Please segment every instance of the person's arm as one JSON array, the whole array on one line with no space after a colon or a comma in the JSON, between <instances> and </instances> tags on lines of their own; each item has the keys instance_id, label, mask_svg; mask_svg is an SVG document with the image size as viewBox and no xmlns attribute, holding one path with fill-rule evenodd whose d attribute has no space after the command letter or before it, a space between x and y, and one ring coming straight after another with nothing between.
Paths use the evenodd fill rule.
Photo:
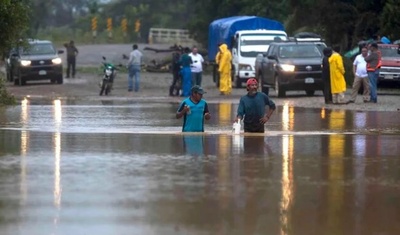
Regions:
<instances>
[{"instance_id":1,"label":"person's arm","mask_svg":"<svg viewBox=\"0 0 400 235\"><path fill-rule=\"evenodd\" d=\"M336 59L336 61L337 67L340 72L340 73L344 75L345 71L342 58L339 54Z\"/></svg>"},{"instance_id":2,"label":"person's arm","mask_svg":"<svg viewBox=\"0 0 400 235\"><path fill-rule=\"evenodd\" d=\"M132 63L133 59L133 52L131 52L129 58L128 62L127 63L127 67Z\"/></svg>"},{"instance_id":3,"label":"person's arm","mask_svg":"<svg viewBox=\"0 0 400 235\"><path fill-rule=\"evenodd\" d=\"M76 55L78 55L79 52L77 48L74 46L75 54Z\"/></svg>"},{"instance_id":4,"label":"person's arm","mask_svg":"<svg viewBox=\"0 0 400 235\"><path fill-rule=\"evenodd\" d=\"M355 61L354 59L353 68L353 75L356 76L357 65L358 61L358 57L356 57Z\"/></svg>"},{"instance_id":5,"label":"person's arm","mask_svg":"<svg viewBox=\"0 0 400 235\"><path fill-rule=\"evenodd\" d=\"M182 102L176 114L176 118L179 119L181 118L188 112L189 108L186 104L185 102Z\"/></svg>"},{"instance_id":6,"label":"person's arm","mask_svg":"<svg viewBox=\"0 0 400 235\"><path fill-rule=\"evenodd\" d=\"M211 115L208 108L208 104L206 102L205 105L204 116L205 120L209 120L211 117Z\"/></svg>"},{"instance_id":7,"label":"person's arm","mask_svg":"<svg viewBox=\"0 0 400 235\"><path fill-rule=\"evenodd\" d=\"M244 107L245 107L243 98L241 98L239 104L237 111L237 115L234 121L234 122L238 122L238 121L242 120L245 114L245 110Z\"/></svg>"},{"instance_id":8,"label":"person's arm","mask_svg":"<svg viewBox=\"0 0 400 235\"><path fill-rule=\"evenodd\" d=\"M260 123L265 124L270 118L274 111L275 111L276 107L275 103L266 95L264 95L265 106L266 108L264 117L260 119ZM268 105L268 109L267 107Z\"/></svg>"}]
</instances>

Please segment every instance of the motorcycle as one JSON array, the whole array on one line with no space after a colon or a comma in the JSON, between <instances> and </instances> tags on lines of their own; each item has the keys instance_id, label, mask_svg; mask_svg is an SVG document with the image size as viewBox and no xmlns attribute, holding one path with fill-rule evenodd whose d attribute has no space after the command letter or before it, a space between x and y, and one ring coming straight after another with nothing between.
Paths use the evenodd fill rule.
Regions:
<instances>
[{"instance_id":1,"label":"motorcycle","mask_svg":"<svg viewBox=\"0 0 400 235\"><path fill-rule=\"evenodd\" d=\"M116 75L116 73L118 69L115 65L111 63L106 61L106 57L103 56L102 68L103 70L103 75L102 79L100 83L100 96L102 96L104 91L105 95L107 95L111 92L113 84L114 79ZM121 64L117 66L122 66Z\"/></svg>"}]
</instances>

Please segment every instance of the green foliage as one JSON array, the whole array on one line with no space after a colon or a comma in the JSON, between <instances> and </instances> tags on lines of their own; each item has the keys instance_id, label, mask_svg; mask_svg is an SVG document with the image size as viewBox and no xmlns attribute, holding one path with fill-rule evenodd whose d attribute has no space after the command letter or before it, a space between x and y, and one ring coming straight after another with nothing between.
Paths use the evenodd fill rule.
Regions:
<instances>
[{"instance_id":1,"label":"green foliage","mask_svg":"<svg viewBox=\"0 0 400 235\"><path fill-rule=\"evenodd\" d=\"M28 1L22 0L0 0L0 52L5 52L16 44L20 38L23 38L28 28L29 22L29 18L28 16L30 11Z\"/></svg>"},{"instance_id":2,"label":"green foliage","mask_svg":"<svg viewBox=\"0 0 400 235\"><path fill-rule=\"evenodd\" d=\"M400 39L400 16L399 18L400 10L400 1L398 0L387 0L380 18L380 22L382 35L385 35L389 37L393 41L397 39Z\"/></svg>"},{"instance_id":3,"label":"green foliage","mask_svg":"<svg viewBox=\"0 0 400 235\"><path fill-rule=\"evenodd\" d=\"M1 75L0 78L0 106L9 105L14 105L17 103L15 97L9 93L6 89L6 83L5 79L3 75Z\"/></svg>"}]
</instances>

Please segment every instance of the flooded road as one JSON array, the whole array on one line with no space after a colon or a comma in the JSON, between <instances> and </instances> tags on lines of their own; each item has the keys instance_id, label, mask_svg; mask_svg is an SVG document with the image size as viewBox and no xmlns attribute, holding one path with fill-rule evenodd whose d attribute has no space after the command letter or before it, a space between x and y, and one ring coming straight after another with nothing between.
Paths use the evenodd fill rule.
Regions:
<instances>
[{"instance_id":1,"label":"flooded road","mask_svg":"<svg viewBox=\"0 0 400 235\"><path fill-rule=\"evenodd\" d=\"M306 235L317 234L400 234L400 121L396 112L358 112L354 111L296 108L285 105L278 108L267 125L265 134L232 135L232 124L238 104L224 103L209 103L212 117L206 124L204 134L180 134L182 121L174 118L178 103L167 103L102 101L104 103L56 100L48 103L33 103L23 100L22 105L0 109L0 231L4 234L230 234L302 234Z\"/></svg>"}]
</instances>

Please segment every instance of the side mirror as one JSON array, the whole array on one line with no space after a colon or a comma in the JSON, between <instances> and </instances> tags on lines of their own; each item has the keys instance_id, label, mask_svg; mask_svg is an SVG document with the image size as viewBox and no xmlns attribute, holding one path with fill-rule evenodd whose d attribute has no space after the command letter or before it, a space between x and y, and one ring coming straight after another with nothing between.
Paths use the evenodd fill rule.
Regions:
<instances>
[{"instance_id":1,"label":"side mirror","mask_svg":"<svg viewBox=\"0 0 400 235\"><path fill-rule=\"evenodd\" d=\"M18 54L17 53L13 53L12 52L11 57L18 57Z\"/></svg>"},{"instance_id":2,"label":"side mirror","mask_svg":"<svg viewBox=\"0 0 400 235\"><path fill-rule=\"evenodd\" d=\"M270 55L266 58L273 60L277 60L277 57L274 55Z\"/></svg>"},{"instance_id":3,"label":"side mirror","mask_svg":"<svg viewBox=\"0 0 400 235\"><path fill-rule=\"evenodd\" d=\"M58 50L58 52L57 50L58 54L63 54L64 52L64 50Z\"/></svg>"}]
</instances>

